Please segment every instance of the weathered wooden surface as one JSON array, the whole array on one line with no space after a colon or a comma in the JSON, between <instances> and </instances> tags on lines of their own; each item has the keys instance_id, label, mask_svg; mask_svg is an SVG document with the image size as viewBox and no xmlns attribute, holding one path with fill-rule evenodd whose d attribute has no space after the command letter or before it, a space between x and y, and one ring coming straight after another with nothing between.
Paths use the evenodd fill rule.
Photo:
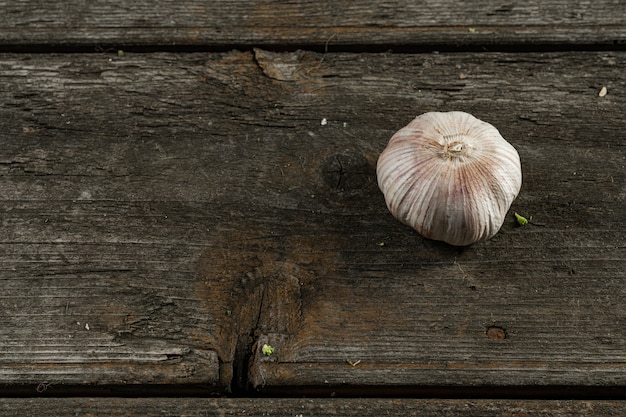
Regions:
<instances>
[{"instance_id":1,"label":"weathered wooden surface","mask_svg":"<svg viewBox=\"0 0 626 417\"><path fill-rule=\"evenodd\" d=\"M182 145L158 117L134 118L133 111L145 114L170 108L157 90L177 83L176 74L170 74L168 83L143 79L158 89L140 99L140 106L131 106L132 96L144 94L134 90L143 82L123 80L134 72L112 71L113 80L108 80L106 65L118 65L103 57L42 57L4 56L0 65L3 75L0 180L2 199L1 259L2 315L0 319L0 383L7 384L181 384L217 384L220 373L218 357L212 345L222 317L206 307L208 301L194 279L194 260L205 245L211 221L202 205L193 201L193 188L203 186L194 176L192 188L179 186L190 166L171 158L177 153L160 147ZM174 192L168 196L153 186L155 181ZM163 56L152 61L158 66L166 63ZM165 171L178 170L175 180ZM164 103L160 110L150 102ZM193 221L199 214L205 221ZM179 192L186 196L172 197Z\"/></svg>"},{"instance_id":2,"label":"weathered wooden surface","mask_svg":"<svg viewBox=\"0 0 626 417\"><path fill-rule=\"evenodd\" d=\"M523 2L461 2L441 1L417 2L404 0L380 1L321 1L302 0L295 2L248 0L228 0L214 1L184 0L87 2L76 0L61 2L47 2L39 0L0 1L0 48L47 48L51 47L122 48L137 46L153 48L178 48L187 46L229 49L246 45L280 47L287 45L320 49L328 45L332 48L359 48L370 51L374 48L423 48L429 50L443 48L491 48L500 50L512 47L529 48L569 45L577 48L601 45L605 48L623 48L626 43L626 5L623 1L601 0L592 2L579 0L535 0Z\"/></svg>"},{"instance_id":3,"label":"weathered wooden surface","mask_svg":"<svg viewBox=\"0 0 626 417\"><path fill-rule=\"evenodd\" d=\"M257 50L219 54L37 55L1 55L0 156L1 255L0 384L210 384L226 390L232 380L235 386L262 389L313 385L331 392L346 387L574 385L578 386L626 386L626 310L622 301L626 287L624 235L626 92L625 52L526 54L355 54L273 53ZM374 164L392 133L421 111L462 109L494 124L521 153L525 186L512 208L544 225L516 228L512 215L495 239L463 250L425 240L389 216L375 182ZM259 347L267 342L276 348L272 357L261 356Z\"/></svg>"},{"instance_id":4,"label":"weathered wooden surface","mask_svg":"<svg viewBox=\"0 0 626 417\"><path fill-rule=\"evenodd\" d=\"M159 416L166 415L212 417L241 416L294 416L298 417L330 415L337 416L379 416L383 415L404 416L476 416L487 417L509 415L522 417L545 416L581 417L594 416L599 417L623 415L626 410L624 403L613 401L515 401L493 400L421 400L399 399L203 399L186 398L166 399L159 398L145 399L131 399L109 398L103 399L48 398L44 399L0 399L0 411L3 416L18 416L22 417L48 415L63 416L92 415L121 416Z\"/></svg>"}]
</instances>

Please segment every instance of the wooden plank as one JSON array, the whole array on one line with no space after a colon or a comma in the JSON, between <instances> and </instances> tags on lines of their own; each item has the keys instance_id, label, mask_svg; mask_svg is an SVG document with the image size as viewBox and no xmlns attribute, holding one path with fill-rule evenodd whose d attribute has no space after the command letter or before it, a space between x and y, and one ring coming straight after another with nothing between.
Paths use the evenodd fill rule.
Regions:
<instances>
[{"instance_id":1,"label":"wooden plank","mask_svg":"<svg viewBox=\"0 0 626 417\"><path fill-rule=\"evenodd\" d=\"M76 413L95 413L99 415L155 416L164 414L198 416L228 416L243 415L256 416L279 415L325 415L329 414L341 416L375 416L383 412L406 415L441 416L497 416L510 413L521 416L549 415L554 416L609 416L624 410L624 404L619 402L567 401L500 401L426 400L344 399L254 399L125 399L114 398L110 399L23 399L2 400L0 407L4 415L35 416L45 412L60 416Z\"/></svg>"},{"instance_id":2,"label":"wooden plank","mask_svg":"<svg viewBox=\"0 0 626 417\"><path fill-rule=\"evenodd\" d=\"M616 65L624 56L595 54L448 56L327 56L321 65L328 83L315 84L315 74L308 74L305 81L293 79L306 74L308 55L279 55L256 52L256 60L270 79L282 81L289 93L271 99L294 125L293 139L266 138L271 154L255 153L255 159L281 161L280 176L265 173L272 214L243 216L240 229L230 230L206 257L208 278L231 270L235 287L243 275L254 290L247 305L258 305L253 327L257 338L248 377L254 388L270 390L277 387L326 387L330 390L366 385L399 387L419 385L624 385L625 312L620 299L624 291L624 231L618 220L624 213L624 142L621 134L624 76ZM546 226L517 229L512 217L495 240L462 251L420 239L387 215L375 186L373 162L393 130L382 132L382 126L401 126L418 111L465 108L494 123L521 150L526 184L512 210L537 215ZM605 82L616 94L609 103L597 94ZM314 100L301 93L304 84L319 93ZM310 134L299 125L302 118L312 119ZM260 352L265 343L276 348L269 358ZM287 153L297 155L296 161L280 157ZM299 138L307 143L301 147L294 143Z\"/></svg>"},{"instance_id":3,"label":"wooden plank","mask_svg":"<svg viewBox=\"0 0 626 417\"><path fill-rule=\"evenodd\" d=\"M51 46L94 48L170 47L179 48L186 46L213 48L257 46L324 48L416 48L491 48L500 49L509 47L534 48L539 44L555 47L565 45L623 48L626 43L626 4L609 0L594 1L536 0L516 4L503 2L456 2L452 1L418 2L399 0L381 2L344 0L329 2L302 0L295 2L244 0L203 1L197 0L171 1L125 1L89 2L74 0L60 3L37 0L0 1L0 44L4 49L29 48L43 48Z\"/></svg>"},{"instance_id":4,"label":"wooden plank","mask_svg":"<svg viewBox=\"0 0 626 417\"><path fill-rule=\"evenodd\" d=\"M626 311L621 300L625 290L624 203L625 53L479 54L357 54L273 53L259 50L219 54L39 55L1 55L0 188L3 227L0 234L2 314L0 326L0 384L214 384L225 390L230 383L262 389L301 386L319 387L333 391L343 387L574 385L579 386L626 386ZM494 124L520 150L525 184L512 209L546 225L517 228L512 217L493 240L462 250L423 239L390 217L375 183L374 163L390 136L419 112L462 109ZM258 348L268 342L276 351L265 358ZM597 95L604 85L609 94Z\"/></svg>"},{"instance_id":5,"label":"wooden plank","mask_svg":"<svg viewBox=\"0 0 626 417\"><path fill-rule=\"evenodd\" d=\"M521 417L542 416L595 416L599 417L621 415L626 409L624 402L616 401L541 401L519 400L436 400L404 399L275 399L260 398L248 399L153 398L147 399L113 398L100 399L92 398L27 398L23 399L0 399L0 410L4 416L39 416L43 415L72 416L77 414L117 416L150 416L177 415L211 417L242 416L316 416L321 415L346 416L369 416L392 415L415 416L492 416L513 415Z\"/></svg>"},{"instance_id":6,"label":"wooden plank","mask_svg":"<svg viewBox=\"0 0 626 417\"><path fill-rule=\"evenodd\" d=\"M151 189L149 177L169 178L160 165L166 161L175 169L179 162L162 155L154 166L143 160L167 151L150 138L161 123L157 118L139 127L133 112L148 114L155 110L149 102L163 102L154 95L138 107L127 106L137 93L131 85L110 95L109 89L125 85L123 71L112 70L113 83L107 82L106 65L118 65L107 60L72 56L47 57L4 56L1 61L3 84L1 175L2 212L0 290L2 301L0 324L0 384L33 384L40 387L59 384L204 384L221 388L231 382L228 371L221 372L214 339L220 329L214 315L202 289L194 285L194 249L208 232L192 221L202 210L184 197L173 202L161 198L158 190ZM177 146L176 138L169 136L167 141ZM114 114L130 112L121 120ZM138 137L126 129L144 132ZM109 130L118 123L121 129ZM171 188L176 181L167 180ZM221 374L227 381L218 381Z\"/></svg>"}]
</instances>

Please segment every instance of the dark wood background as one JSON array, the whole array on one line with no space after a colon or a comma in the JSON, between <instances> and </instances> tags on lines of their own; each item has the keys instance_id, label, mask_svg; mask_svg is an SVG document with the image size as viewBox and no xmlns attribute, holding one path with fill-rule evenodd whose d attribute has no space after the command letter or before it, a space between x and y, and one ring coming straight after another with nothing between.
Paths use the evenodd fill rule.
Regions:
<instances>
[{"instance_id":1,"label":"dark wood background","mask_svg":"<svg viewBox=\"0 0 626 417\"><path fill-rule=\"evenodd\" d=\"M624 221L626 217L626 3L606 1L481 2L280 2L232 1L78 2L51 3L26 0L0 3L0 379L0 410L3 414L252 415L611 415L623 412L626 395L626 260ZM463 110L495 125L521 155L524 184L501 231L491 240L461 249L425 239L393 219L376 184L375 161L393 133L421 112ZM534 224L518 227L512 212L532 216ZM270 357L260 353L264 343L276 349Z\"/></svg>"}]
</instances>

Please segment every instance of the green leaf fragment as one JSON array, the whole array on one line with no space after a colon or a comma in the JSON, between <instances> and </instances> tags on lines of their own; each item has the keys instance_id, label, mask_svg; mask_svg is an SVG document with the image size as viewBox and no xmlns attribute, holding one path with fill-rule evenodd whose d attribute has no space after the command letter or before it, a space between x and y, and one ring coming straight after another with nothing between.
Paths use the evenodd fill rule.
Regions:
<instances>
[{"instance_id":1,"label":"green leaf fragment","mask_svg":"<svg viewBox=\"0 0 626 417\"><path fill-rule=\"evenodd\" d=\"M527 225L529 221L524 217L518 214L519 213L514 213L515 216L519 225L522 226Z\"/></svg>"},{"instance_id":2,"label":"green leaf fragment","mask_svg":"<svg viewBox=\"0 0 626 417\"><path fill-rule=\"evenodd\" d=\"M271 346L267 344L264 344L262 347L262 353L266 356L271 356L274 352L275 349Z\"/></svg>"}]
</instances>

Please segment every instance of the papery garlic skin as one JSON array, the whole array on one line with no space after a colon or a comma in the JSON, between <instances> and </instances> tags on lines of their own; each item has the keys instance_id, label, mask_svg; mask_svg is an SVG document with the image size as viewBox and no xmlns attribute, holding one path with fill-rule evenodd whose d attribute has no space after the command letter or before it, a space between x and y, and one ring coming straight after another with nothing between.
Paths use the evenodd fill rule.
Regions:
<instances>
[{"instance_id":1,"label":"papery garlic skin","mask_svg":"<svg viewBox=\"0 0 626 417\"><path fill-rule=\"evenodd\" d=\"M384 195L387 206L395 218L410 226L425 237L458 246L464 246L491 238L498 232L512 203L520 191L522 178L520 158L515 148L504 139L495 127L464 112L431 112L420 115L393 135L377 162L378 185Z\"/></svg>"}]
</instances>

